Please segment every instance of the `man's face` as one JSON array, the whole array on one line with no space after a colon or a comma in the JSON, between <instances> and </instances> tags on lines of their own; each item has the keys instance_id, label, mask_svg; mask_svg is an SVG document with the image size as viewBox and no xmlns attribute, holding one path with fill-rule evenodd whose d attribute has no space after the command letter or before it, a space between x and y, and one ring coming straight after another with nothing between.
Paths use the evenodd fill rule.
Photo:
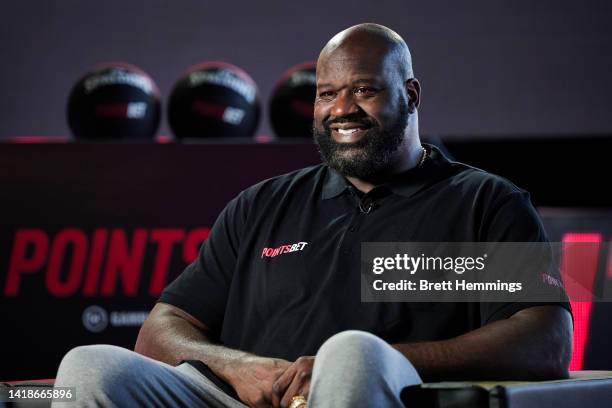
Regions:
<instances>
[{"instance_id":1,"label":"man's face","mask_svg":"<svg viewBox=\"0 0 612 408\"><path fill-rule=\"evenodd\" d=\"M345 175L364 179L388 170L392 164L393 154L403 142L409 114L407 96L397 70L393 65L390 56L383 50L378 52L355 46L335 50L319 59L317 67L317 95L315 101L313 134L323 158L328 165Z\"/></svg>"}]
</instances>

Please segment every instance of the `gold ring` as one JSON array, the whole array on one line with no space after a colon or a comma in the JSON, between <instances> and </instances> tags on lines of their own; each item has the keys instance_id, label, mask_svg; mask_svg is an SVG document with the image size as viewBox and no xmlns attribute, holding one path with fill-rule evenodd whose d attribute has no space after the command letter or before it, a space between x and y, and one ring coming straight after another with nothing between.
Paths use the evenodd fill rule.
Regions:
<instances>
[{"instance_id":1,"label":"gold ring","mask_svg":"<svg viewBox=\"0 0 612 408\"><path fill-rule=\"evenodd\" d=\"M306 408L307 406L307 402L306 398L302 395L297 395L293 397L292 396L291 403L289 407L290 408Z\"/></svg>"}]
</instances>

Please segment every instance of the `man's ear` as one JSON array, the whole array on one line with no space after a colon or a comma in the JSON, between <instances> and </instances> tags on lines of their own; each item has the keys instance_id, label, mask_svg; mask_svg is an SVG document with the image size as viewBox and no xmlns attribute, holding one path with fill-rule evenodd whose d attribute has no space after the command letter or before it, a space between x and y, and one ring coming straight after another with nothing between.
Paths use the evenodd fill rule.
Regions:
<instances>
[{"instance_id":1,"label":"man's ear","mask_svg":"<svg viewBox=\"0 0 612 408\"><path fill-rule=\"evenodd\" d=\"M418 107L420 103L421 87L419 81L415 78L410 78L405 82L405 86L407 94L409 98L408 105L410 113L414 113Z\"/></svg>"}]
</instances>

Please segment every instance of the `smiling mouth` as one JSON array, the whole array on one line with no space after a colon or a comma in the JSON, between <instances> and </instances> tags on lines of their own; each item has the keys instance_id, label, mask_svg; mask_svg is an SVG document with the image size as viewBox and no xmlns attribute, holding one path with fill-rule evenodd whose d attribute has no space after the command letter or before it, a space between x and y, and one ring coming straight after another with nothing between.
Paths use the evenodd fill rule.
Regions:
<instances>
[{"instance_id":1,"label":"smiling mouth","mask_svg":"<svg viewBox=\"0 0 612 408\"><path fill-rule=\"evenodd\" d=\"M369 128L370 127L364 126L355 126L357 127L343 128L332 128L331 130L332 136L337 142L342 143L352 143L357 141L363 137Z\"/></svg>"},{"instance_id":2,"label":"smiling mouth","mask_svg":"<svg viewBox=\"0 0 612 408\"><path fill-rule=\"evenodd\" d=\"M365 128L355 127L357 128L343 129L336 129L337 132L342 135L349 135L364 129Z\"/></svg>"}]
</instances>

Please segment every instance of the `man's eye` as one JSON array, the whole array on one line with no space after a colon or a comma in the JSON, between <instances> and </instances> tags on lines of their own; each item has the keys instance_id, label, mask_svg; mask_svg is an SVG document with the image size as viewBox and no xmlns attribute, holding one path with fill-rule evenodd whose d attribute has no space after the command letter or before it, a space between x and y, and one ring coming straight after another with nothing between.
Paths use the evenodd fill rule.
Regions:
<instances>
[{"instance_id":1,"label":"man's eye","mask_svg":"<svg viewBox=\"0 0 612 408\"><path fill-rule=\"evenodd\" d=\"M376 89L369 87L359 87L355 89L354 92L356 95L365 96L372 96L376 94Z\"/></svg>"},{"instance_id":2,"label":"man's eye","mask_svg":"<svg viewBox=\"0 0 612 408\"><path fill-rule=\"evenodd\" d=\"M324 91L319 94L319 97L322 99L331 99L333 96L333 92L329 91Z\"/></svg>"}]
</instances>

